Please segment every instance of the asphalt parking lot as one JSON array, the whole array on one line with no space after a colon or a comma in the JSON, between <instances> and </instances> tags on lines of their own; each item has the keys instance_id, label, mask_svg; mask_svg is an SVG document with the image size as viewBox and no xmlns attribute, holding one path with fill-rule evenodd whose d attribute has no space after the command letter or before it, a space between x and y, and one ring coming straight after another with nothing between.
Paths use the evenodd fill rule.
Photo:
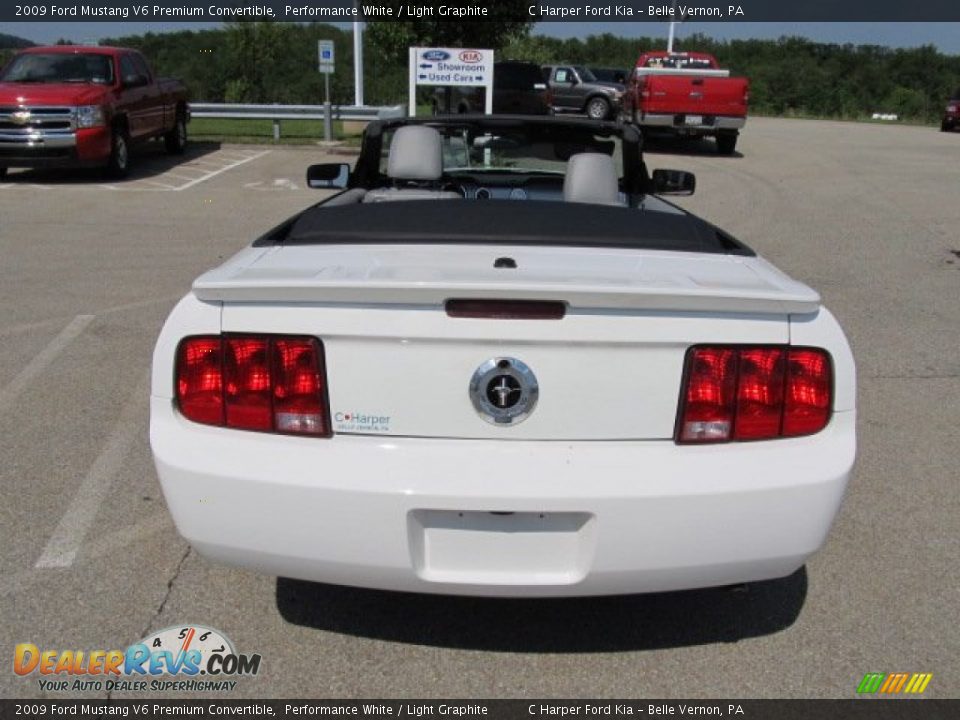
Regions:
<instances>
[{"instance_id":1,"label":"asphalt parking lot","mask_svg":"<svg viewBox=\"0 0 960 720\"><path fill-rule=\"evenodd\" d=\"M130 180L108 184L88 173L11 172L0 184L0 622L3 653L22 641L47 649L118 649L171 624L199 623L223 630L239 650L264 657L260 676L242 680L229 697L850 697L866 672L932 672L927 697L960 697L960 482L960 254L958 184L960 136L925 128L752 118L733 157L715 156L711 144L655 147L647 166L693 170L698 178L698 194L680 202L744 240L785 271L819 290L850 336L859 371L859 455L856 473L826 548L790 579L740 588L605 599L530 601L411 596L299 583L216 566L191 551L171 525L155 474L147 441L148 374L154 341L169 310L197 275L322 194L303 187L304 168L325 157L317 148L197 144L180 163L153 152L141 157ZM44 697L35 679L14 676L8 655L0 684L2 697Z\"/></svg>"}]
</instances>

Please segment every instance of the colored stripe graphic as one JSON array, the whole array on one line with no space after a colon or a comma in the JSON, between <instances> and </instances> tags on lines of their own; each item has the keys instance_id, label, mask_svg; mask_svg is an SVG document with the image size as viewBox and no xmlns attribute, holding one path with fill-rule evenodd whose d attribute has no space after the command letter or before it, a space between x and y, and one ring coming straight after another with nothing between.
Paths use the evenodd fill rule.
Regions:
<instances>
[{"instance_id":1,"label":"colored stripe graphic","mask_svg":"<svg viewBox=\"0 0 960 720\"><path fill-rule=\"evenodd\" d=\"M905 693L918 694L923 693L932 678L932 673L914 673L907 685L904 691Z\"/></svg>"},{"instance_id":2,"label":"colored stripe graphic","mask_svg":"<svg viewBox=\"0 0 960 720\"><path fill-rule=\"evenodd\" d=\"M906 694L920 694L924 692L932 679L933 673L866 673L855 691L859 694L898 694L902 692Z\"/></svg>"},{"instance_id":3,"label":"colored stripe graphic","mask_svg":"<svg viewBox=\"0 0 960 720\"><path fill-rule=\"evenodd\" d=\"M867 673L858 687L856 692L862 694L869 694L876 693L879 689L886 675L882 673Z\"/></svg>"},{"instance_id":4,"label":"colored stripe graphic","mask_svg":"<svg viewBox=\"0 0 960 720\"><path fill-rule=\"evenodd\" d=\"M899 693L908 678L907 673L892 673L887 678L880 690L880 693L892 694Z\"/></svg>"}]
</instances>

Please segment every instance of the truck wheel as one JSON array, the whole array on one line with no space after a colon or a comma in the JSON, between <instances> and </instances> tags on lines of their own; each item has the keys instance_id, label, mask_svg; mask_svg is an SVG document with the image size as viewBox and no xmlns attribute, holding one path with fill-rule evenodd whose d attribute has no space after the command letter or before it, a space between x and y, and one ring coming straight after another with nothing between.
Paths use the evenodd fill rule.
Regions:
<instances>
[{"instance_id":1,"label":"truck wheel","mask_svg":"<svg viewBox=\"0 0 960 720\"><path fill-rule=\"evenodd\" d=\"M596 120L603 120L607 118L610 112L610 105L608 101L601 97L594 97L589 100L586 107L586 113L589 118Z\"/></svg>"},{"instance_id":2,"label":"truck wheel","mask_svg":"<svg viewBox=\"0 0 960 720\"><path fill-rule=\"evenodd\" d=\"M187 145L187 131L186 120L182 113L178 113L176 121L173 129L164 135L165 148L168 153L178 155L184 153Z\"/></svg>"},{"instance_id":3,"label":"truck wheel","mask_svg":"<svg viewBox=\"0 0 960 720\"><path fill-rule=\"evenodd\" d=\"M732 155L735 150L738 138L738 133L721 133L716 136L716 141L718 153L722 155Z\"/></svg>"},{"instance_id":4,"label":"truck wheel","mask_svg":"<svg viewBox=\"0 0 960 720\"><path fill-rule=\"evenodd\" d=\"M113 130L111 141L111 152L106 169L109 176L115 178L122 178L127 176L129 172L129 137L126 129L122 126L116 126Z\"/></svg>"}]
</instances>

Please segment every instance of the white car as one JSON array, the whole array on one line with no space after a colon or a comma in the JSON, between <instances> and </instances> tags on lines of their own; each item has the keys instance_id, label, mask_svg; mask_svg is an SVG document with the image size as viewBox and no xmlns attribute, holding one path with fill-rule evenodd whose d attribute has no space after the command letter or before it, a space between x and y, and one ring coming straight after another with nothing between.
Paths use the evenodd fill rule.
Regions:
<instances>
[{"instance_id":1,"label":"white car","mask_svg":"<svg viewBox=\"0 0 960 720\"><path fill-rule=\"evenodd\" d=\"M847 339L815 291L785 275L728 234L658 197L693 190L694 178L685 172L645 170L638 132L630 125L554 118L460 116L371 123L356 166L315 165L307 172L311 185L344 190L289 220L198 280L169 316L155 348L151 400L151 444L166 501L181 535L209 559L270 574L336 584L416 592L500 596L565 596L637 593L733 584L789 576L823 545L842 499L855 458L855 367Z\"/></svg>"}]
</instances>

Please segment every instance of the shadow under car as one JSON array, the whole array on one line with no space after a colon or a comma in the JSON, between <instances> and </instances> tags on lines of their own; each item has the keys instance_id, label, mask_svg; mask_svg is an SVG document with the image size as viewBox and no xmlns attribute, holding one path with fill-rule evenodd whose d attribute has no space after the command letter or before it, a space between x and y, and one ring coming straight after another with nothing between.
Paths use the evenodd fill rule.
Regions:
<instances>
[{"instance_id":1,"label":"shadow under car","mask_svg":"<svg viewBox=\"0 0 960 720\"><path fill-rule=\"evenodd\" d=\"M736 641L776 633L792 625L800 613L807 594L808 581L805 566L786 578L738 586L653 594L584 598L537 599L503 599L402 593L321 584L283 578L277 579L276 596L280 615L289 623L342 634L419 645L508 652L572 653L649 650Z\"/></svg>"}]
</instances>

